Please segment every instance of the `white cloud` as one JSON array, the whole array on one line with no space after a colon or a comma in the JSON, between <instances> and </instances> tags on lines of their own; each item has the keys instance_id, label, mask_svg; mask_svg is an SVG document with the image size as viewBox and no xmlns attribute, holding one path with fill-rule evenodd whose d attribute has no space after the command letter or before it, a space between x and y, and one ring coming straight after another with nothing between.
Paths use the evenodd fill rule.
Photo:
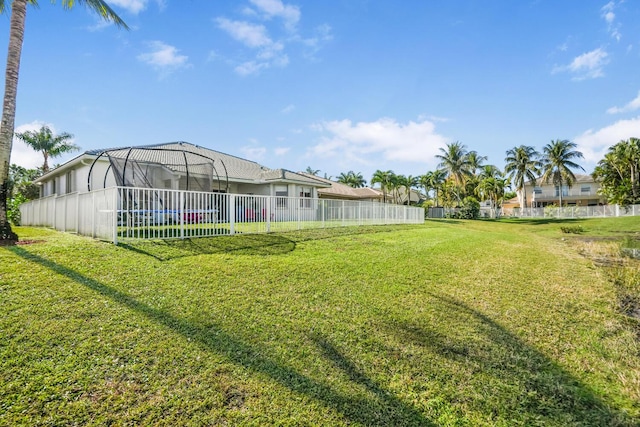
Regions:
<instances>
[{"instance_id":1,"label":"white cloud","mask_svg":"<svg viewBox=\"0 0 640 427\"><path fill-rule=\"evenodd\" d=\"M186 68L190 66L188 62L188 57L184 55L179 55L177 48L159 41L153 41L148 43L150 50L149 52L138 55L137 59L145 63L150 65L161 72L162 77L172 72L181 68Z\"/></svg>"},{"instance_id":2,"label":"white cloud","mask_svg":"<svg viewBox=\"0 0 640 427\"><path fill-rule=\"evenodd\" d=\"M14 137L12 147L10 163L31 169L37 168L42 166L44 160L42 154L34 150L16 137ZM45 125L49 127L54 135L58 133L54 125L40 121L33 121L33 122L20 125L15 128L15 133L21 133L27 131L38 131L41 127ZM78 155L78 152L67 153L60 157L49 159L49 166L52 167L56 164L61 164ZM73 139L67 142L75 143Z\"/></svg>"},{"instance_id":3,"label":"white cloud","mask_svg":"<svg viewBox=\"0 0 640 427\"><path fill-rule=\"evenodd\" d=\"M288 114L292 112L296 109L295 105L291 104L289 104L281 110L281 113L286 114Z\"/></svg>"},{"instance_id":4,"label":"white cloud","mask_svg":"<svg viewBox=\"0 0 640 427\"><path fill-rule=\"evenodd\" d=\"M285 3L281 0L249 0L250 6L243 7L240 12L246 20L235 20L224 17L218 17L214 19L216 26L235 40L241 43L247 48L253 50L248 58L244 52L243 57L233 62L234 70L241 75L257 74L262 70L276 66L285 68L289 63L289 57L285 50L292 44L298 44L303 46L302 55L308 58L314 59L314 55L321 47L323 43L331 39L331 27L325 24L315 28L313 37L303 38L298 30L301 14L299 6ZM274 20L283 24L285 31L279 25L274 25Z\"/></svg>"},{"instance_id":5,"label":"white cloud","mask_svg":"<svg viewBox=\"0 0 640 427\"><path fill-rule=\"evenodd\" d=\"M621 120L598 130L588 130L574 139L574 142L578 145L578 149L583 153L586 161L595 163L602 159L608 148L621 140L625 140L631 137L640 137L640 115L638 117L626 120Z\"/></svg>"},{"instance_id":6,"label":"white cloud","mask_svg":"<svg viewBox=\"0 0 640 427\"><path fill-rule=\"evenodd\" d=\"M240 64L235 66L235 70L238 74L243 75L257 74L263 69L273 66L285 67L289 61L288 56L283 53L284 47L283 43L279 42L275 42L269 37L267 29L262 25L254 24L243 21L234 21L224 18L216 18L217 26L235 39L249 48L256 49L255 59L249 61L245 61Z\"/></svg>"},{"instance_id":7,"label":"white cloud","mask_svg":"<svg viewBox=\"0 0 640 427\"><path fill-rule=\"evenodd\" d=\"M620 41L622 36L619 30L620 26L615 23L616 17L614 11L617 6L616 1L611 1L601 8L601 15L607 24L609 33L616 41Z\"/></svg>"},{"instance_id":8,"label":"white cloud","mask_svg":"<svg viewBox=\"0 0 640 427\"><path fill-rule=\"evenodd\" d=\"M553 69L552 73L563 72L568 72L574 75L573 80L580 80L596 78L604 76L603 67L609 62L608 57L608 53L603 48L599 48L578 56L570 64L563 66L557 66Z\"/></svg>"},{"instance_id":9,"label":"white cloud","mask_svg":"<svg viewBox=\"0 0 640 427\"><path fill-rule=\"evenodd\" d=\"M250 146L245 146L240 148L240 150L246 158L250 160L257 161L263 159L267 151L268 150L264 147L252 145Z\"/></svg>"},{"instance_id":10,"label":"white cloud","mask_svg":"<svg viewBox=\"0 0 640 427\"><path fill-rule=\"evenodd\" d=\"M286 28L291 31L294 31L300 19L301 14L298 6L290 5L285 5L281 0L250 0L250 2L262 12L266 18L278 17L283 19Z\"/></svg>"},{"instance_id":11,"label":"white cloud","mask_svg":"<svg viewBox=\"0 0 640 427\"><path fill-rule=\"evenodd\" d=\"M274 150L275 155L278 156L282 156L286 154L290 151L290 147L276 147Z\"/></svg>"},{"instance_id":12,"label":"white cloud","mask_svg":"<svg viewBox=\"0 0 640 427\"><path fill-rule=\"evenodd\" d=\"M320 139L318 143L309 150L311 155L329 158L343 159L368 164L368 156L376 156L378 163L380 154L385 160L430 163L434 163L434 155L438 153L438 149L444 146L448 140L443 136L436 133L434 123L426 120L412 121L404 124L390 118L382 118L376 121L353 123L349 120L331 121L314 124L311 129L327 134Z\"/></svg>"},{"instance_id":13,"label":"white cloud","mask_svg":"<svg viewBox=\"0 0 640 427\"><path fill-rule=\"evenodd\" d=\"M106 2L111 5L119 7L124 9L133 14L137 14L145 9L149 0L109 0Z\"/></svg>"},{"instance_id":14,"label":"white cloud","mask_svg":"<svg viewBox=\"0 0 640 427\"><path fill-rule=\"evenodd\" d=\"M607 110L607 114L614 114L635 111L640 109L640 90L637 96L632 100L622 107L612 107Z\"/></svg>"},{"instance_id":15,"label":"white cloud","mask_svg":"<svg viewBox=\"0 0 640 427\"><path fill-rule=\"evenodd\" d=\"M216 21L218 27L226 32L233 38L252 48L267 46L273 43L267 33L267 29L262 25L254 24L244 21L233 21L226 18L217 18Z\"/></svg>"}]
</instances>

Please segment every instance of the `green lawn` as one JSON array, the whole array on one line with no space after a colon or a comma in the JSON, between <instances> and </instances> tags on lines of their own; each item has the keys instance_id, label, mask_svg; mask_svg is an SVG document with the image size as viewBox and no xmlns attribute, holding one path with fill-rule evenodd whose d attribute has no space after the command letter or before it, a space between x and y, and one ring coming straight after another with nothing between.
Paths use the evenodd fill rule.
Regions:
<instances>
[{"instance_id":1,"label":"green lawn","mask_svg":"<svg viewBox=\"0 0 640 427\"><path fill-rule=\"evenodd\" d=\"M620 313L616 285L580 251L578 239L631 236L640 233L640 217L567 221L429 221L423 225L355 227L262 235L224 236L183 241L112 244L43 229L17 228L20 237L33 243L0 249L0 425L319 425L416 425L497 426L532 425L582 426L640 425L640 336L638 322ZM581 226L581 235L561 233L562 225Z\"/></svg>"}]
</instances>

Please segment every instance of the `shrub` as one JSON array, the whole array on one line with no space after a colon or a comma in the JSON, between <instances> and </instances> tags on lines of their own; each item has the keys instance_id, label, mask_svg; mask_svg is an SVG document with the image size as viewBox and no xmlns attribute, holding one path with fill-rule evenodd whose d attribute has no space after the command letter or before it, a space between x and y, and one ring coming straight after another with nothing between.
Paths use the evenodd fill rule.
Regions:
<instances>
[{"instance_id":1,"label":"shrub","mask_svg":"<svg viewBox=\"0 0 640 427\"><path fill-rule=\"evenodd\" d=\"M457 212L456 217L460 219L477 219L479 216L480 208L480 204L476 198L468 196L463 199L461 208Z\"/></svg>"},{"instance_id":2,"label":"shrub","mask_svg":"<svg viewBox=\"0 0 640 427\"><path fill-rule=\"evenodd\" d=\"M584 230L581 226L577 225L579 226L564 226L560 227L562 233L573 234L580 234L584 232Z\"/></svg>"}]
</instances>

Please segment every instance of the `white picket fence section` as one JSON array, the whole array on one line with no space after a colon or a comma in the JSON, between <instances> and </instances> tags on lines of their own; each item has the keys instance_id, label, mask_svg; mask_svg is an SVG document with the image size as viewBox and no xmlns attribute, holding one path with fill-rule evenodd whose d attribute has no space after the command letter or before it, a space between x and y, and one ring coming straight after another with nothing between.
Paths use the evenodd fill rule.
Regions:
<instances>
[{"instance_id":1,"label":"white picket fence section","mask_svg":"<svg viewBox=\"0 0 640 427\"><path fill-rule=\"evenodd\" d=\"M627 206L613 205L603 205L601 206L577 206L555 207L528 208L524 209L517 208L515 209L502 209L501 216L525 218L585 218L610 217L635 216L640 216L640 205L631 205Z\"/></svg>"},{"instance_id":2,"label":"white picket fence section","mask_svg":"<svg viewBox=\"0 0 640 427\"><path fill-rule=\"evenodd\" d=\"M600 206L580 206L552 207L529 208L523 209L517 208L509 209L480 207L479 218L499 218L503 217L522 218L555 218L559 219L580 218L586 218L636 216L640 216L640 205L618 206L620 205L604 205ZM450 218L456 215L460 208L429 208L428 213L429 218Z\"/></svg>"},{"instance_id":3,"label":"white picket fence section","mask_svg":"<svg viewBox=\"0 0 640 427\"><path fill-rule=\"evenodd\" d=\"M50 196L25 203L20 208L22 225L51 227L61 231L72 232L114 242L130 239L180 239L242 233L263 233L294 230L355 225L418 224L424 222L424 208L370 202L366 202L216 193L124 187L112 187L85 193L74 193Z\"/></svg>"}]
</instances>

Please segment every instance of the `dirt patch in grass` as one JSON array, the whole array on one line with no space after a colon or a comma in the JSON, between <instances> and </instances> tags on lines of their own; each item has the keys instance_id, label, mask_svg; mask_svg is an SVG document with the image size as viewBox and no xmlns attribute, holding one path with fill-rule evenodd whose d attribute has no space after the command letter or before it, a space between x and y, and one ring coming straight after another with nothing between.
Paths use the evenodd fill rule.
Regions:
<instances>
[{"instance_id":1,"label":"dirt patch in grass","mask_svg":"<svg viewBox=\"0 0 640 427\"><path fill-rule=\"evenodd\" d=\"M44 242L44 240L37 240L33 239L35 240L20 240L16 242L15 241L15 245L28 245L40 243Z\"/></svg>"}]
</instances>

